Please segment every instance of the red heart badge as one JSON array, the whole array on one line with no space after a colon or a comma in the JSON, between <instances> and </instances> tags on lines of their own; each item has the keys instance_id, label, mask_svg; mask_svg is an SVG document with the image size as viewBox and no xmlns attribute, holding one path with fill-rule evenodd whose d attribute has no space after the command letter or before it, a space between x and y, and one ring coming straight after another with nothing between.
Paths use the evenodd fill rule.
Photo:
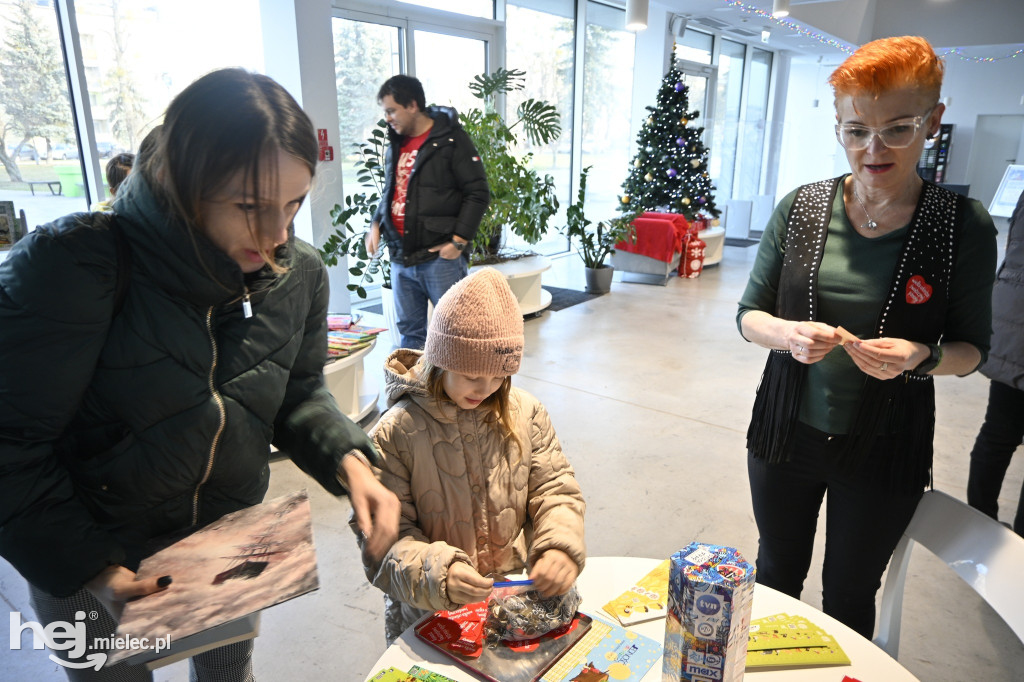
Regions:
<instances>
[{"instance_id":1,"label":"red heart badge","mask_svg":"<svg viewBox=\"0 0 1024 682\"><path fill-rule=\"evenodd\" d=\"M909 304L923 304L931 298L933 290L932 286L928 284L921 275L914 275L908 280L906 288L906 299Z\"/></svg>"}]
</instances>

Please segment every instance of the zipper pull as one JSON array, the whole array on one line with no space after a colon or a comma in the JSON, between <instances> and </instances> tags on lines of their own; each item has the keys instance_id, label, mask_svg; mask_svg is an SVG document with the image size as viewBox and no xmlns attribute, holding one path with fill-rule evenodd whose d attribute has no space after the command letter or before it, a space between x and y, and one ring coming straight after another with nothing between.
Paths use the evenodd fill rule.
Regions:
<instances>
[{"instance_id":1,"label":"zipper pull","mask_svg":"<svg viewBox=\"0 0 1024 682\"><path fill-rule=\"evenodd\" d=\"M250 294L246 288L242 301L243 316L247 319L253 316L251 303L250 298Z\"/></svg>"}]
</instances>

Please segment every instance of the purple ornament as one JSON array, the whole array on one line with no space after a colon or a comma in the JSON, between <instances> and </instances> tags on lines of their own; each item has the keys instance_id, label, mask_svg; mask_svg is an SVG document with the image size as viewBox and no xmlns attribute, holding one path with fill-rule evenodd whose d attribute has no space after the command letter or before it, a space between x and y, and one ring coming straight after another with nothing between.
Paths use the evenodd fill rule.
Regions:
<instances>
[{"instance_id":1,"label":"purple ornament","mask_svg":"<svg viewBox=\"0 0 1024 682\"><path fill-rule=\"evenodd\" d=\"M676 169L672 168L669 168L667 172L668 177L672 178L676 177L678 173Z\"/></svg>"},{"instance_id":2,"label":"purple ornament","mask_svg":"<svg viewBox=\"0 0 1024 682\"><path fill-rule=\"evenodd\" d=\"M680 92L684 89L685 85L681 82L677 82L674 87L674 88L676 92Z\"/></svg>"},{"instance_id":3,"label":"purple ornament","mask_svg":"<svg viewBox=\"0 0 1024 682\"><path fill-rule=\"evenodd\" d=\"M702 196L698 198L698 202L701 204L707 203L706 202L706 198Z\"/></svg>"},{"instance_id":4,"label":"purple ornament","mask_svg":"<svg viewBox=\"0 0 1024 682\"><path fill-rule=\"evenodd\" d=\"M684 146L686 142L684 138L680 137L676 139L676 141L677 145L682 147L683 146Z\"/></svg>"}]
</instances>

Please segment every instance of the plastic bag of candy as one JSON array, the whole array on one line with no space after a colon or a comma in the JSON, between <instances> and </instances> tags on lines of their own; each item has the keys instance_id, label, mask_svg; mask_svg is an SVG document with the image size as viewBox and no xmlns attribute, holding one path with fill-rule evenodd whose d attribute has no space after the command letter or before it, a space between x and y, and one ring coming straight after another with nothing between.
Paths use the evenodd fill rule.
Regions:
<instances>
[{"instance_id":1,"label":"plastic bag of candy","mask_svg":"<svg viewBox=\"0 0 1024 682\"><path fill-rule=\"evenodd\" d=\"M487 618L484 628L484 639L490 646L500 641L520 641L537 638L571 622L582 600L574 584L567 594L544 598L533 586L532 579L494 583L487 607Z\"/></svg>"}]
</instances>

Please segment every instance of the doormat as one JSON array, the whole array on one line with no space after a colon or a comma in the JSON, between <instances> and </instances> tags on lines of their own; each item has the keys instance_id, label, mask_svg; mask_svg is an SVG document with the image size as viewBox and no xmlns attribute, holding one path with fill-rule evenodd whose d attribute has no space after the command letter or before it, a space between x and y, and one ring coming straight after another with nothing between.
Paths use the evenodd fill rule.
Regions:
<instances>
[{"instance_id":1,"label":"doormat","mask_svg":"<svg viewBox=\"0 0 1024 682\"><path fill-rule=\"evenodd\" d=\"M754 245L759 244L759 240L753 239L734 238L726 237L724 243L726 246L747 247Z\"/></svg>"},{"instance_id":2,"label":"doormat","mask_svg":"<svg viewBox=\"0 0 1024 682\"><path fill-rule=\"evenodd\" d=\"M575 290L548 286L543 286L552 296L552 300L550 305L546 310L558 311L592 299L604 295Z\"/></svg>"}]
</instances>

